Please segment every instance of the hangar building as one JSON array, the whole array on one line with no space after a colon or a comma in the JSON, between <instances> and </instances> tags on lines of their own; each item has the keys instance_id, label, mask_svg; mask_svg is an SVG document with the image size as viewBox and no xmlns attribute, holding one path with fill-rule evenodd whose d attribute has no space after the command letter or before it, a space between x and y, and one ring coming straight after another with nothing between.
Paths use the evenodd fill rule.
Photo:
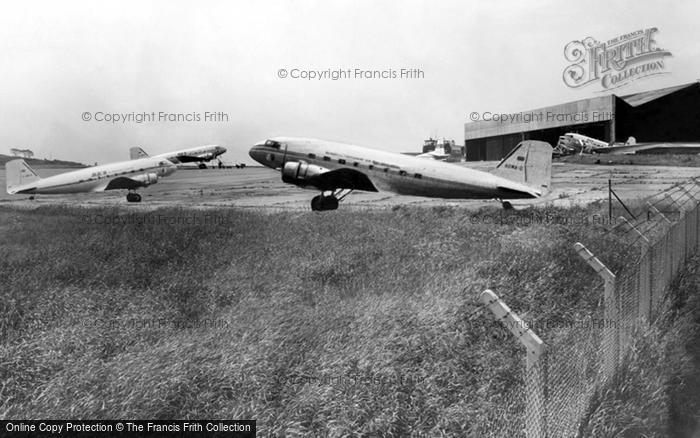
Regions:
<instances>
[{"instance_id":1,"label":"hangar building","mask_svg":"<svg viewBox=\"0 0 700 438\"><path fill-rule=\"evenodd\" d=\"M508 121L482 120L465 123L465 138L466 160L471 161L503 159L521 140L543 140L555 147L560 136L571 131L608 142L624 142L631 136L638 142L700 142L700 81L677 86L622 96L611 94L518 113Z\"/></svg>"}]
</instances>

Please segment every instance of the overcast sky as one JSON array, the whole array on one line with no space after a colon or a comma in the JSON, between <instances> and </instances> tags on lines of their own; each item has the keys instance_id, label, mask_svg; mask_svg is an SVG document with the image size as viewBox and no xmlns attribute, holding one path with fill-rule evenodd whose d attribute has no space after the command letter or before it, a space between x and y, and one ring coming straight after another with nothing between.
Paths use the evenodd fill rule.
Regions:
<instances>
[{"instance_id":1,"label":"overcast sky","mask_svg":"<svg viewBox=\"0 0 700 438\"><path fill-rule=\"evenodd\" d=\"M656 43L673 54L666 61L667 74L637 81L616 93L624 94L694 81L700 78L700 2L604 1L569 2L439 1L396 0L388 1L129 1L7 2L0 17L0 154L14 147L32 149L37 156L105 163L128 158L128 148L137 145L152 153L205 144L220 144L229 148L225 161L249 160L246 151L258 140L277 135L308 136L349 142L394 151L418 150L427 136L449 137L463 144L463 128L471 111L515 112L600 95L601 86L571 89L562 82L565 44L590 36L602 41L643 28L657 27ZM375 70L414 68L423 70L424 78L313 80L279 78L278 70L356 69ZM113 123L94 121L97 113L224 113L229 122L187 122ZM83 112L89 112L93 119L83 122Z\"/></svg>"}]
</instances>

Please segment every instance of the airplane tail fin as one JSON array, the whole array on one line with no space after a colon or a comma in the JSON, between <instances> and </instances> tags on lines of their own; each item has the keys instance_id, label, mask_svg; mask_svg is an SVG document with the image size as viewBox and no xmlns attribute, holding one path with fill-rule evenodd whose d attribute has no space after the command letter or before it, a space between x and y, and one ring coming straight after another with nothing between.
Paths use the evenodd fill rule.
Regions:
<instances>
[{"instance_id":1,"label":"airplane tail fin","mask_svg":"<svg viewBox=\"0 0 700 438\"><path fill-rule=\"evenodd\" d=\"M27 164L24 160L20 159L10 161L5 164L6 174L6 187L7 193L12 194L17 192L17 188L41 179Z\"/></svg>"},{"instance_id":2,"label":"airplane tail fin","mask_svg":"<svg viewBox=\"0 0 700 438\"><path fill-rule=\"evenodd\" d=\"M493 174L528 186L543 194L549 190L551 182L551 174L552 156L553 148L548 143L540 141L527 140L522 142L507 155L491 173Z\"/></svg>"},{"instance_id":3,"label":"airplane tail fin","mask_svg":"<svg viewBox=\"0 0 700 438\"><path fill-rule=\"evenodd\" d=\"M150 156L140 147L131 147L130 150L130 159L132 160L146 158Z\"/></svg>"}]
</instances>

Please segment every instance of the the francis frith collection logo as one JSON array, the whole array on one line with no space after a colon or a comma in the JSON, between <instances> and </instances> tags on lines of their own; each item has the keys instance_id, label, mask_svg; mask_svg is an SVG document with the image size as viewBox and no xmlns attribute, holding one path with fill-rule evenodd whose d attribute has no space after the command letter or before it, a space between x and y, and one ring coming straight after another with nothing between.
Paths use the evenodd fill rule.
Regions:
<instances>
[{"instance_id":1,"label":"the francis frith collection logo","mask_svg":"<svg viewBox=\"0 0 700 438\"><path fill-rule=\"evenodd\" d=\"M604 91L621 87L642 78L663 73L667 73L664 58L673 55L668 51L659 47L655 39L658 29L654 27L624 34L601 43L590 36L581 40L572 41L565 46L564 54L567 61L572 63L565 68L563 75L563 79L566 85L572 88L579 88L599 82Z\"/></svg>"}]
</instances>

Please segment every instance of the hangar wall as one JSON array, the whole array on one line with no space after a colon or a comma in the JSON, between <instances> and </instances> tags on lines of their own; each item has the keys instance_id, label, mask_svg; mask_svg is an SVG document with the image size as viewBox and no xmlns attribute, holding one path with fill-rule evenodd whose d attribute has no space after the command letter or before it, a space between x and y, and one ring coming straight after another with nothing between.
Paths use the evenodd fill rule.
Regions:
<instances>
[{"instance_id":1,"label":"hangar wall","mask_svg":"<svg viewBox=\"0 0 700 438\"><path fill-rule=\"evenodd\" d=\"M613 113L615 101L613 94L594 98L581 100L553 106L509 114L511 117L506 120L495 120L497 114L485 113L481 114L482 120L465 124L465 140L513 134L532 131L610 120ZM586 115L586 117L576 117L576 115Z\"/></svg>"}]
</instances>

